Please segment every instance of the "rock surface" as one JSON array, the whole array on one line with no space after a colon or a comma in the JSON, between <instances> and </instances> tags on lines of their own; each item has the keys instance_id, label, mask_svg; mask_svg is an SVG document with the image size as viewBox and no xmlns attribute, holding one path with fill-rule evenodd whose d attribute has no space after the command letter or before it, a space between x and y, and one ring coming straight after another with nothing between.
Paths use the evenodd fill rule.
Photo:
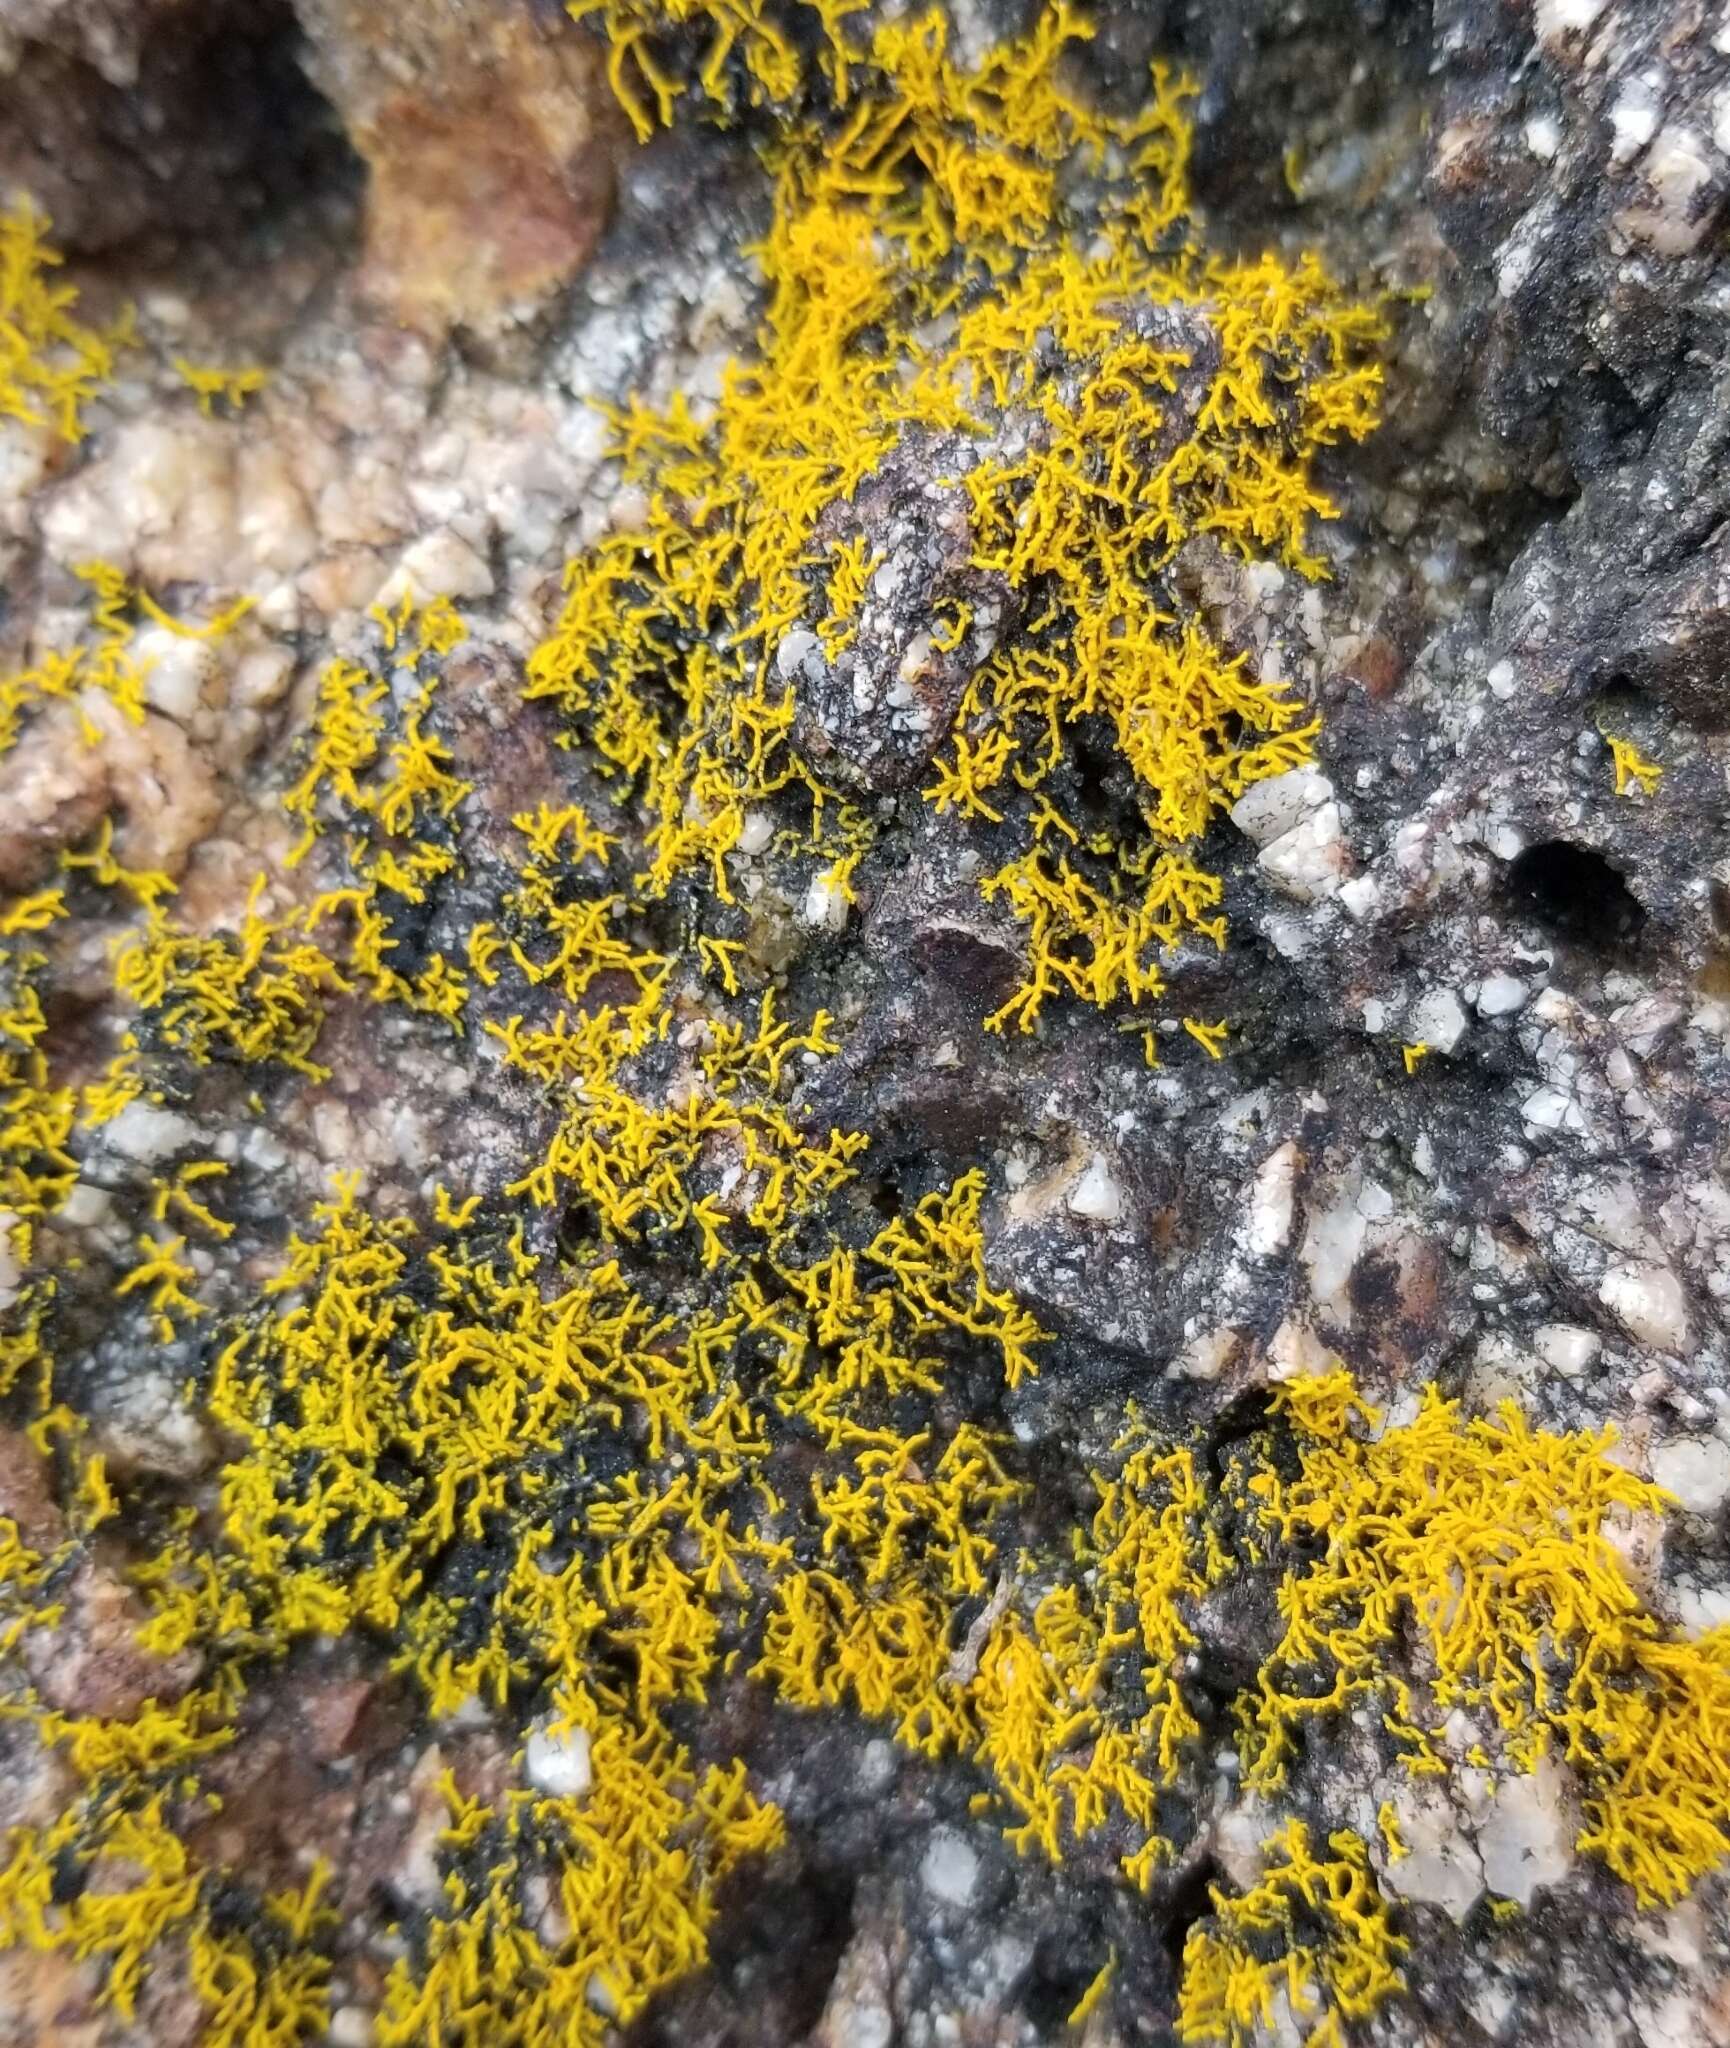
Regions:
<instances>
[{"instance_id":1,"label":"rock surface","mask_svg":"<svg viewBox=\"0 0 1730 2048\"><path fill-rule=\"evenodd\" d=\"M612 202L613 160L623 132L594 48L530 6L423 4L380 6L373 0L304 0L299 10L311 47L310 70L339 113L350 141L368 168L364 289L395 319L440 331L459 322L485 329L536 314L573 279L598 242Z\"/></svg>"},{"instance_id":2,"label":"rock surface","mask_svg":"<svg viewBox=\"0 0 1730 2048\"><path fill-rule=\"evenodd\" d=\"M1618 1428L1616 1457L1675 1496L1677 1514L1618 1540L1660 1624L1690 1638L1730 1616L1730 552L1730 243L1730 18L1699 0L1105 0L1081 71L1106 90L1162 52L1195 71L1198 199L1214 246L1319 248L1340 274L1398 295L1381 435L1330 459L1326 581L1196 551L1183 565L1200 614L1321 716L1316 763L1254 786L1208 832L1232 936L1178 949L1150 1021L1068 1006L1028 1037L983 1031L1020 976L1020 933L919 794L938 742L1017 600L973 566L953 445L910 437L821 532L882 557L845 655L793 628L774 656L804 748L872 814L879 837L849 886L786 902L749 820L738 947L793 1017L832 1012L840 1049L798 1082L813 1127L873 1134L867 1201L879 1222L978 1165L988 1269L1053 1335L1037 1379L965 1392L1029 1462L1049 1534L1136 1401L1191 1437L1213 1473L1264 1423L1269 1390L1342 1359L1398 1420L1429 1379L1486 1414L1507 1398L1548 1430ZM453 597L472 635L445 673L452 761L477 792L455 829L472 875L503 874L520 852L511 823L550 791L590 801L553 728L518 693L570 556L641 519L597 406L715 400L758 315L769 190L750 136L697 125L626 152L596 43L536 8L303 0L301 23L212 6L0 4L0 179L36 192L79 252L120 250L90 288L136 299L140 329L78 450L36 476L1 511L0 675L69 642L94 554L201 618L247 596L248 616L197 658L160 644L142 714L55 705L0 762L0 892L41 890L112 812L119 859L172 877L190 930L234 930L262 864L276 915L317 897L281 802L326 661L380 652L371 606ZM1560 1758L1524 1775L1455 1727L1446 1780L1410 1777L1351 1715L1318 1727L1277 1806L1241 1788L1228 1703L1272 1641L1269 1585L1192 1615L1207 1752L1185 1785L1194 1845L1138 1893L1097 1843L1055 1869L972 1811L978 1769L918 1759L855 1713L797 1714L736 1682L720 1697L715 1756L745 1755L788 1818L786 1848L725 1880L709 1968L668 1990L622 2037L639 2048L999 2048L1168 2041L1179 1963L1213 1885L1252 1886L1280 1817L1314 1809L1361 1833L1407 1930L1406 1997L1360 2030L1379 2044L1730 2044L1730 1909L1722 1876L1648 1914L1577 1845L1580 1791ZM240 1251L209 1246L211 1307L237 1313L283 1264L285 1229L352 1171L377 1215L404 1216L443 1186L505 1186L547 1113L496 1050L509 1013L484 997L460 1039L426 1015L337 1007L311 1080L220 1068L199 1101L132 1109L74 1147L72 1194L43 1225L80 1414L149 1504L207 1503L220 1447L183 1401L194 1340L155 1356L143 1301L112 1299L162 1163L209 1155L228 1170ZM372 2040L399 1920L437 1905L445 1770L469 1797L503 1796L520 1735L537 1788L584 1798L602 1769L583 1736L427 1716L383 1666L312 1637L259 1692L224 1770L221 1854L273 1886L334 1855L340 1936L331 2040ZM98 1554L68 1576L57 1626L30 1639L25 1675L59 1713L130 1714L148 1694L124 1577ZM193 2040L197 2016L167 1971L131 2026L63 1958L0 1952L0 2045ZM315 78L370 176L359 226L272 186L264 143L285 66ZM108 977L127 905L54 934L53 1050L66 1087L96 1082L127 1024ZM167 365L197 340L268 364L271 381L236 417L206 420ZM238 192L264 225L245 276L203 257L164 274L144 234L192 238ZM0 1821L52 1815L58 1757L0 1720ZM60 1510L0 1417L0 1526L56 1543ZM1068 2029L1108 1952L1122 1995ZM1183 1017L1232 1020L1223 1059L1185 1037ZM957 5L957 35L984 46L1001 9ZM163 1700L202 1682L191 1660L153 1672ZM929 627L953 603L975 622L953 647ZM1628 785L1617 741L1663 773Z\"/></svg>"}]
</instances>

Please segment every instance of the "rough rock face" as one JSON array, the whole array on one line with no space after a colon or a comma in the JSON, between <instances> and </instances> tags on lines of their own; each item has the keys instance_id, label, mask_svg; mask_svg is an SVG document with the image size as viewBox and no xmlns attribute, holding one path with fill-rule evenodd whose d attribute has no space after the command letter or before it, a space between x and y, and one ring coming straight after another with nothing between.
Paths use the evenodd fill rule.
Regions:
<instances>
[{"instance_id":1,"label":"rough rock face","mask_svg":"<svg viewBox=\"0 0 1730 2048\"><path fill-rule=\"evenodd\" d=\"M786 638L777 653L777 667L795 685L802 751L847 782L878 795L916 787L950 727L970 677L995 644L1013 604L1003 577L974 568L967 504L960 474L973 458L959 439L909 434L845 508L839 504L818 531L832 546L869 537L876 552L857 623L849 645L831 659L820 637L803 630ZM952 647L943 612L965 605L974 623Z\"/></svg>"},{"instance_id":2,"label":"rough rock face","mask_svg":"<svg viewBox=\"0 0 1730 2048\"><path fill-rule=\"evenodd\" d=\"M91 251L146 237L181 245L233 231L321 186L345 180L354 152L367 170L364 289L393 318L437 333L457 324L492 330L538 314L589 257L608 217L622 122L604 86L595 45L571 34L560 13L531 6L371 6L364 0L264 0L70 0L20 0L0 15L0 187L26 193L52 216L62 245Z\"/></svg>"},{"instance_id":3,"label":"rough rock face","mask_svg":"<svg viewBox=\"0 0 1730 2048\"><path fill-rule=\"evenodd\" d=\"M600 59L591 45L572 37L560 17L530 6L448 5L376 6L372 0L307 0L299 10L312 45L312 68L369 171L364 286L404 323L442 329L459 322L487 326L534 313L571 280L596 246L610 207L619 119L602 83Z\"/></svg>"},{"instance_id":4,"label":"rough rock face","mask_svg":"<svg viewBox=\"0 0 1730 2048\"><path fill-rule=\"evenodd\" d=\"M0 14L0 191L21 190L52 216L63 246L99 251L155 233L182 241L227 231L328 175L342 161L340 140L300 71L294 18L286 5L237 5L224 0L10 0Z\"/></svg>"},{"instance_id":5,"label":"rough rock face","mask_svg":"<svg viewBox=\"0 0 1730 2048\"><path fill-rule=\"evenodd\" d=\"M1130 1398L1188 1444L1220 1495L1268 1430L1271 1393L1343 1359L1398 1426L1430 1380L1480 1414L1511 1398L1537 1428L1618 1428L1617 1460L1668 1490L1674 1509L1613 1526L1626 1577L1669 1640L1730 1621L1730 553L1729 16L1699 0L1178 0L1101 8L1079 75L1109 94L1161 52L1197 74L1195 183L1213 247L1319 249L1340 275L1396 296L1382 432L1329 456L1323 582L1191 542L1172 581L1221 640L1320 714L1315 761L1249 789L1208 831L1231 936L1177 949L1149 1017L1055 1005L1032 1035L983 1031L1020 978L1024 932L978 889L981 858L920 796L939 739L1019 599L973 565L953 438L910 436L817 530L891 564L838 658L802 627L774 655L807 755L870 810L877 836L845 899L781 896L763 836L742 862L739 955L793 1018L831 1012L839 1050L799 1064L797 1105L810 1127L872 1134L859 1237L978 1166L986 1267L1051 1333L1037 1379L967 1378L952 1407L1001 1431L1030 1482L1029 1544L1083 1520ZM254 608L209 648L155 641L141 716L52 705L0 761L0 904L47 887L111 814L119 858L174 879L184 927L233 931L261 865L279 917L333 885L282 812L326 663L377 662L399 713L416 687L368 611L449 596L471 631L442 674L452 769L476 788L451 830L474 885L516 872L522 818L549 794L598 807L603 784L519 692L569 558L642 520L595 404L712 402L752 337L769 192L750 136L692 125L619 159L597 45L531 8L304 0L311 69L371 175L360 267L272 214L247 276L105 274L138 299L140 334L73 454L2 421L0 675L73 640L93 555L203 618L239 594ZM786 1816L786 1845L723 1880L708 1960L623 2031L640 2048L1024 2048L1170 2041L1187 1937L1266 1874L1265 1842L1295 1814L1356 1831L1405 1939L1403 1995L1345 2032L1381 2044L1730 2044L1730 1899L1721 1873L1649 1912L1584 1850L1576 1759L1516 1771L1463 1713L1437 1735L1445 1774L1406 1772L1369 1706L1316 1724L1281 1791L1245 1787L1232 1708L1280 1637L1277 1568L1267 1561L1189 1607L1185 1678L1204 1713L1177 1799L1193 1827L1141 1892L1097 1841L1055 1866L1006 1843L974 1758L923 1759L856 1711L795 1712L730 1670L695 1741L738 1757ZM512 1008L480 986L463 1036L430 1014L334 1005L312 1078L217 1062L199 1088L69 1138L72 1190L38 1226L70 1401L153 1541L177 1504L209 1511L225 1446L195 1410L209 1367L196 1321L158 1345L142 1294L116 1298L160 1175L196 1156L224 1165L236 1250L186 1229L212 1317L250 1314L334 1170L358 1171L379 1217L423 1213L437 1188L503 1187L548 1132L548 1104L499 1053ZM198 1847L264 1889L301 1885L316 1854L336 1861L331 2041L369 2042L402 1941L444 1898L445 1772L469 1799L504 1802L524 1729L478 1700L437 1721L365 1638L309 1635L251 1693ZM235 29L230 10L115 4L0 13L0 175L37 193L81 251L180 225L260 164L256 136L197 113L234 73L268 105L288 28ZM197 1660L143 1662L124 1567L129 1521L81 1558L21 1666L55 1712L123 1717L202 1683ZM183 1965L160 1970L134 2020L99 2002L97 1966L0 1948L0 2045L196 2041L201 2017ZM135 908L118 899L51 935L56 1083L94 1084L128 1023L108 961ZM0 1720L0 1824L41 1828L61 1810L69 1765L22 1721ZM40 1551L63 1541L64 1513L10 1412L0 1418L0 1524ZM234 349L269 364L271 383L236 418L204 419L167 361ZM416 971L474 903L438 893L395 957ZM474 361L444 335L533 315L520 359ZM1112 765L1081 764L1076 801L1123 816ZM0 1229L0 1317L21 1301L27 1273ZM957 40L985 48L1002 10L959 6ZM1231 1020L1221 1059L1186 1037L1183 1018ZM656 1054L695 1072L695 1011ZM650 936L673 947L690 905L674 893ZM964 602L974 624L952 647L930 623ZM535 1248L584 1219L535 1212ZM1107 1994L1071 2025L1109 1955Z\"/></svg>"}]
</instances>

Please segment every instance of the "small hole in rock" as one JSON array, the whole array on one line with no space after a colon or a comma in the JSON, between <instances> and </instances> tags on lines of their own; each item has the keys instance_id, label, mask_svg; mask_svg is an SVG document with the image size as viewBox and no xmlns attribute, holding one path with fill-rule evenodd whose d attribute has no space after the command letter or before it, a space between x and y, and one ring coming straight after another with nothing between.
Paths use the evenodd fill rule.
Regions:
<instances>
[{"instance_id":1,"label":"small hole in rock","mask_svg":"<svg viewBox=\"0 0 1730 2048\"><path fill-rule=\"evenodd\" d=\"M1215 1858L1203 1857L1179 1878L1168 1900L1161 1939L1174 1971L1180 1972L1185 1946L1192 1928L1214 1911L1210 1888L1222 1882L1223 1873Z\"/></svg>"},{"instance_id":2,"label":"small hole in rock","mask_svg":"<svg viewBox=\"0 0 1730 2048\"><path fill-rule=\"evenodd\" d=\"M1617 672L1609 677L1597 695L1594 708L1600 717L1616 718L1637 711L1649 703L1645 692L1625 673Z\"/></svg>"},{"instance_id":3,"label":"small hole in rock","mask_svg":"<svg viewBox=\"0 0 1730 2048\"><path fill-rule=\"evenodd\" d=\"M1208 1431L1207 1452L1208 1461L1215 1478L1225 1478L1233 1448L1268 1427L1273 1413L1271 1397L1265 1388L1249 1387L1233 1398L1214 1418Z\"/></svg>"},{"instance_id":4,"label":"small hole in rock","mask_svg":"<svg viewBox=\"0 0 1730 2048\"><path fill-rule=\"evenodd\" d=\"M347 240L364 175L335 110L308 78L306 38L290 0L262 0L243 8L218 0L193 0L171 10L136 9L143 22L130 78L119 84L86 61L52 54L25 32L17 114L3 140L7 169L54 217L56 243L72 258L111 254L132 284L172 270L176 288L219 278L258 231L272 237L297 226L311 238ZM66 104L77 107L76 133L70 133L61 111Z\"/></svg>"},{"instance_id":5,"label":"small hole in rock","mask_svg":"<svg viewBox=\"0 0 1730 2048\"><path fill-rule=\"evenodd\" d=\"M764 2042L802 2042L820 2022L854 1927L854 1883L842 1871L807 1867L796 1876L750 1879L742 1873L723 1886L707 1971L669 1988L628 2034L633 2048L686 2048L698 2040L717 2048L760 2048Z\"/></svg>"},{"instance_id":6,"label":"small hole in rock","mask_svg":"<svg viewBox=\"0 0 1730 2048\"><path fill-rule=\"evenodd\" d=\"M1122 812L1123 785L1120 756L1111 733L1101 720L1087 719L1075 729L1072 738L1072 756L1076 772L1075 795L1075 821L1089 831L1109 828Z\"/></svg>"},{"instance_id":7,"label":"small hole in rock","mask_svg":"<svg viewBox=\"0 0 1730 2048\"><path fill-rule=\"evenodd\" d=\"M1634 945L1639 938L1647 915L1616 868L1595 850L1560 839L1541 842L1524 850L1509 866L1506 891L1515 908L1535 918L1551 934L1602 954Z\"/></svg>"},{"instance_id":8,"label":"small hole in rock","mask_svg":"<svg viewBox=\"0 0 1730 2048\"><path fill-rule=\"evenodd\" d=\"M601 1233L599 1212L590 1204L580 1200L569 1203L561 1214L557 1238L560 1251L567 1257L575 1256L600 1240Z\"/></svg>"},{"instance_id":9,"label":"small hole in rock","mask_svg":"<svg viewBox=\"0 0 1730 2048\"><path fill-rule=\"evenodd\" d=\"M1049 1930L1039 1938L1025 1994L1025 2009L1040 2038L1045 2040L1062 2027L1096 1975L1107 1946L1102 1937L1071 1924Z\"/></svg>"}]
</instances>

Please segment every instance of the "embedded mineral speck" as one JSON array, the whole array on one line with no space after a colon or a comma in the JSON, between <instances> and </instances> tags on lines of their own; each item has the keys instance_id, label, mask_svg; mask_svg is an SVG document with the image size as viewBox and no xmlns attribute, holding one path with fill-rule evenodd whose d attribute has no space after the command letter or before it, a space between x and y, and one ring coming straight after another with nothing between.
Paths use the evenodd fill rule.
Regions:
<instances>
[{"instance_id":1,"label":"embedded mineral speck","mask_svg":"<svg viewBox=\"0 0 1730 2048\"><path fill-rule=\"evenodd\" d=\"M977 1853L964 1837L950 1829L938 1829L931 1835L920 1865L921 1882L929 1895L941 1904L958 1909L966 1908L972 1901L979 1874L979 1859Z\"/></svg>"},{"instance_id":2,"label":"embedded mineral speck","mask_svg":"<svg viewBox=\"0 0 1730 2048\"><path fill-rule=\"evenodd\" d=\"M525 1752L525 1773L530 1784L539 1791L560 1799L580 1799L589 1792L592 1781L591 1744L588 1732L578 1727L559 1729L536 1727L530 1731Z\"/></svg>"},{"instance_id":3,"label":"embedded mineral speck","mask_svg":"<svg viewBox=\"0 0 1730 2048\"><path fill-rule=\"evenodd\" d=\"M1730 1447L1714 1437L1682 1437L1655 1445L1651 1455L1652 1477L1690 1513L1708 1516L1716 1514L1730 1496Z\"/></svg>"}]
</instances>

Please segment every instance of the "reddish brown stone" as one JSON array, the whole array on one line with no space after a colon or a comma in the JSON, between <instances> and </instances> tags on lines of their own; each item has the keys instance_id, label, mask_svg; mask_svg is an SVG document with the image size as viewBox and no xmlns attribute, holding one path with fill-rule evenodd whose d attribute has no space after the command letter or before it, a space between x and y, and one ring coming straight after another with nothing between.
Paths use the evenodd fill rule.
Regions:
<instances>
[{"instance_id":1,"label":"reddish brown stone","mask_svg":"<svg viewBox=\"0 0 1730 2048\"><path fill-rule=\"evenodd\" d=\"M21 1541L39 1553L55 1548L64 1538L64 1522L50 1494L44 1460L22 1431L0 1427L0 1516L16 1524Z\"/></svg>"},{"instance_id":2,"label":"reddish brown stone","mask_svg":"<svg viewBox=\"0 0 1730 2048\"><path fill-rule=\"evenodd\" d=\"M1372 701L1380 702L1393 693L1405 675L1406 661L1397 644L1386 635L1378 632L1370 635L1347 666L1346 673L1361 686Z\"/></svg>"},{"instance_id":3,"label":"reddish brown stone","mask_svg":"<svg viewBox=\"0 0 1730 2048\"><path fill-rule=\"evenodd\" d=\"M309 1691L302 1702L302 1709L315 1754L322 1759L332 1760L349 1753L356 1745L356 1737L363 1713L375 1689L369 1680L355 1679L339 1681Z\"/></svg>"},{"instance_id":4,"label":"reddish brown stone","mask_svg":"<svg viewBox=\"0 0 1730 2048\"><path fill-rule=\"evenodd\" d=\"M577 273L595 246L608 214L620 126L595 48L561 17L543 23L527 8L502 9L473 0L382 6L375 0L301 0L300 12L314 47L314 69L370 171L363 277L364 291L405 323L437 332L459 324L486 330L536 312Z\"/></svg>"},{"instance_id":5,"label":"reddish brown stone","mask_svg":"<svg viewBox=\"0 0 1730 2048\"><path fill-rule=\"evenodd\" d=\"M64 1713L112 1719L133 1717L151 1698L168 1704L181 1699L199 1678L203 1660L193 1652L161 1658L141 1649L136 1634L145 1618L137 1598L114 1574L94 1562L80 1564L64 1597L65 1614L55 1625L30 1631L24 1640L23 1659L45 1704Z\"/></svg>"}]
</instances>

